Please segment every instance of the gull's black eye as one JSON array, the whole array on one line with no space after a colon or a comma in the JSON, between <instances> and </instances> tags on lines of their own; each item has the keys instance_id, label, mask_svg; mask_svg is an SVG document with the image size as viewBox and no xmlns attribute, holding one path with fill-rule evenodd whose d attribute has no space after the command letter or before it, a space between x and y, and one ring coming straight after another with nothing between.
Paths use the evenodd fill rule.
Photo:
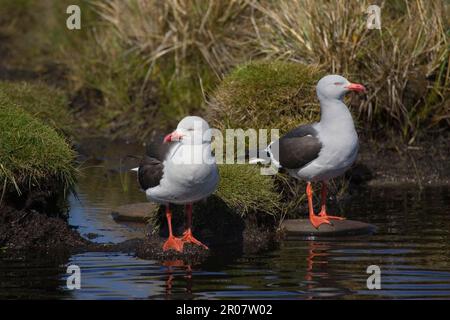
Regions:
<instances>
[{"instance_id":1,"label":"gull's black eye","mask_svg":"<svg viewBox=\"0 0 450 320\"><path fill-rule=\"evenodd\" d=\"M188 131L194 131L194 129L193 128L189 128Z\"/></svg>"}]
</instances>

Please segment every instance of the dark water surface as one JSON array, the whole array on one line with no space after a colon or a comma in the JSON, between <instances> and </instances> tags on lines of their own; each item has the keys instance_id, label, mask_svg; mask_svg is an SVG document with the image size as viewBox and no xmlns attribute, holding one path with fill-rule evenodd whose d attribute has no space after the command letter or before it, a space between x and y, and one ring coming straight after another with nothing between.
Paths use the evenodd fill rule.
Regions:
<instances>
[{"instance_id":1,"label":"dark water surface","mask_svg":"<svg viewBox=\"0 0 450 320\"><path fill-rule=\"evenodd\" d=\"M237 256L228 256L219 251L199 265L186 265L181 261L168 261L162 262L139 259L131 255L120 253L85 253L66 258L53 257L44 259L0 260L0 298L119 299L246 299L302 299L327 298L351 299L450 298L450 186L423 188L405 187L383 187L363 189L340 208L336 208L333 213L374 224L379 228L374 235L353 238L306 241L284 241L278 249L265 253ZM111 166L111 160L91 166L88 161L78 188L78 199L71 197L70 221L84 235L95 233L97 242L118 242L143 235L142 227L117 224L110 216L111 208L124 204L145 201L144 195L137 189L133 174L119 173L118 167ZM72 263L81 267L81 289L71 291L66 288L66 267ZM369 265L378 265L381 269L381 290L369 290L366 285L367 275L366 270Z\"/></svg>"}]
</instances>

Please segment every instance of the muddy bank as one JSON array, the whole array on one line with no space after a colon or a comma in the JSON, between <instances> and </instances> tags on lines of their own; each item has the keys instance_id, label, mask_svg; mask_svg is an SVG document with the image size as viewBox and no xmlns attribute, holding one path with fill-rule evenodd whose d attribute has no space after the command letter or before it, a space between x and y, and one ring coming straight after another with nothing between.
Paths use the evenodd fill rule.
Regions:
<instances>
[{"instance_id":1,"label":"muddy bank","mask_svg":"<svg viewBox=\"0 0 450 320\"><path fill-rule=\"evenodd\" d=\"M194 232L195 236L209 246L209 250L207 250L195 245L189 244L184 244L184 251L180 253L172 250L165 252L161 249L166 239L166 235L148 234L146 238L137 243L135 253L140 258L145 259L168 260L175 260L179 259L189 261L199 261L213 254L220 253L237 256L243 254L248 254L262 252L278 247L277 236L276 230L272 230L258 226L251 221L247 221L243 222L245 225L245 229L236 234L235 230L225 229L217 234L218 239L223 238L225 234L229 236L230 240L225 242L221 242L215 241L211 242L203 240L202 234L210 231L210 229L205 232Z\"/></svg>"},{"instance_id":2,"label":"muddy bank","mask_svg":"<svg viewBox=\"0 0 450 320\"><path fill-rule=\"evenodd\" d=\"M194 230L196 237L203 241L209 246L211 250L206 250L194 245L186 244L183 253L172 251L163 252L162 247L167 237L167 227L163 223L158 234L154 232L156 227L152 225L147 226L148 231L144 239L132 239L115 244L102 244L96 243L82 237L77 230L69 226L64 216L51 216L33 209L25 209L19 210L11 206L3 205L0 209L0 255L5 256L54 255L68 257L73 254L84 252L121 252L133 254L140 258L164 261L178 259L192 262L201 261L212 253L226 252L227 254L238 255L245 253L253 253L270 249L276 247L275 233L267 228L262 228L249 221L238 219L239 223L234 222L226 228L218 228L216 224L207 226L203 225L201 229ZM181 234L183 225L180 224L176 234ZM178 220L182 220L182 215L178 215Z\"/></svg>"},{"instance_id":3,"label":"muddy bank","mask_svg":"<svg viewBox=\"0 0 450 320\"><path fill-rule=\"evenodd\" d=\"M9 206L4 206L0 208L0 246L3 251L16 250L33 250L47 252L58 250L77 251L88 247L90 243L81 237L78 232L70 228L65 220L61 218L48 216L33 209L19 210Z\"/></svg>"},{"instance_id":4,"label":"muddy bank","mask_svg":"<svg viewBox=\"0 0 450 320\"><path fill-rule=\"evenodd\" d=\"M400 184L411 184L420 187L423 185L450 185L450 132L443 132L438 135L424 137L411 145L407 145L392 138L386 141L382 141L362 138L360 142L360 150L357 162L347 175L351 182L358 184L362 182L366 183L370 186L378 186Z\"/></svg>"}]
</instances>

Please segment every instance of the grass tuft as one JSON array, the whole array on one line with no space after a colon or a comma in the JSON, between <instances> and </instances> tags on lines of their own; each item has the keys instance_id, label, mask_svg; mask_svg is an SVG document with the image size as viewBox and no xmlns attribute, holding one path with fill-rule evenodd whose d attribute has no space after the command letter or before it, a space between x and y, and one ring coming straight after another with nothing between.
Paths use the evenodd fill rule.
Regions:
<instances>
[{"instance_id":1,"label":"grass tuft","mask_svg":"<svg viewBox=\"0 0 450 320\"><path fill-rule=\"evenodd\" d=\"M0 81L0 98L5 105L15 105L19 106L29 114L39 119L46 124L62 133L70 134L74 128L73 118L68 108L68 101L64 92L58 89L54 88L42 83L16 82Z\"/></svg>"},{"instance_id":2,"label":"grass tuft","mask_svg":"<svg viewBox=\"0 0 450 320\"><path fill-rule=\"evenodd\" d=\"M220 183L216 195L224 201L233 211L239 213L242 217L249 213L264 213L272 215L276 215L280 207L280 203L281 199L279 193L276 192L273 179L269 176L260 175L260 168L252 165L219 165Z\"/></svg>"},{"instance_id":3,"label":"grass tuft","mask_svg":"<svg viewBox=\"0 0 450 320\"><path fill-rule=\"evenodd\" d=\"M229 74L218 87L211 98L208 118L214 126L220 129L231 128L280 129L282 133L302 123L317 120L321 111L316 96L315 86L323 73L317 68L298 63L278 61L272 62L256 61L238 67Z\"/></svg>"},{"instance_id":4,"label":"grass tuft","mask_svg":"<svg viewBox=\"0 0 450 320\"><path fill-rule=\"evenodd\" d=\"M16 104L3 94L0 94L0 190L2 195L8 195L12 193L20 194L30 190L34 190L51 185L54 190L61 190L65 192L73 188L75 179L76 170L74 166L74 153L65 139L52 128L27 112L27 109L32 110L36 113L39 105ZM23 101L29 101L25 96Z\"/></svg>"}]
</instances>

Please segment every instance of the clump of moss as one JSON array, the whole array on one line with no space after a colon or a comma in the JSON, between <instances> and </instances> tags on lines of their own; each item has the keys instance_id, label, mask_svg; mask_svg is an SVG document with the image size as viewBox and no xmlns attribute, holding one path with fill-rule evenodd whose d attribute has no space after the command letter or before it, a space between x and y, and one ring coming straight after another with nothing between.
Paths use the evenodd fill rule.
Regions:
<instances>
[{"instance_id":1,"label":"clump of moss","mask_svg":"<svg viewBox=\"0 0 450 320\"><path fill-rule=\"evenodd\" d=\"M302 123L318 119L320 109L316 98L315 85L323 73L316 67L298 63L278 61L273 62L257 61L238 67L227 76L216 90L210 102L209 118L215 127L222 129L229 128L278 128L283 132Z\"/></svg>"},{"instance_id":2,"label":"clump of moss","mask_svg":"<svg viewBox=\"0 0 450 320\"><path fill-rule=\"evenodd\" d=\"M18 194L31 190L35 190L43 186L48 187L49 183L56 190L61 189L65 191L72 188L74 184L76 170L73 163L74 159L74 153L65 139L52 128L25 111L26 107L21 107L0 95L0 190L2 195L12 192Z\"/></svg>"},{"instance_id":3,"label":"clump of moss","mask_svg":"<svg viewBox=\"0 0 450 320\"><path fill-rule=\"evenodd\" d=\"M251 165L243 165L236 164L232 165L219 165L220 183L216 195L220 198L231 208L236 212L243 216L249 213L263 213L276 215L280 206L280 195L276 191L273 179L269 176L261 175L259 167Z\"/></svg>"},{"instance_id":4,"label":"clump of moss","mask_svg":"<svg viewBox=\"0 0 450 320\"><path fill-rule=\"evenodd\" d=\"M42 83L16 82L0 81L0 98L4 106L9 105L14 105L18 106L32 116L36 117L46 124L60 132L70 134L74 127L73 118L67 107L68 103L66 96L61 90L54 88Z\"/></svg>"}]
</instances>

